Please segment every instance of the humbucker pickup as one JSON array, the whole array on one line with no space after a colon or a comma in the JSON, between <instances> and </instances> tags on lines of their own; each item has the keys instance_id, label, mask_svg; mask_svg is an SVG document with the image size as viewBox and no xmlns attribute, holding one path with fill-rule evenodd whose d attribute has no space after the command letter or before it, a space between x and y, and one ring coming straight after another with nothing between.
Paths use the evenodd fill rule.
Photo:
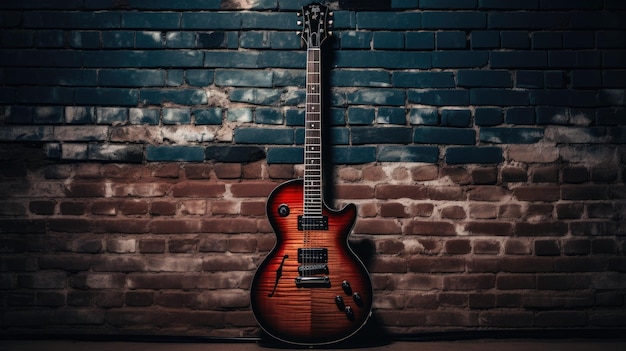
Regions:
<instances>
[{"instance_id":1,"label":"humbucker pickup","mask_svg":"<svg viewBox=\"0 0 626 351\"><path fill-rule=\"evenodd\" d=\"M298 230L328 230L328 216L316 217L309 217L300 215L302 216L298 216Z\"/></svg>"},{"instance_id":2,"label":"humbucker pickup","mask_svg":"<svg viewBox=\"0 0 626 351\"><path fill-rule=\"evenodd\" d=\"M309 265L299 266L298 269L300 276L308 276L320 274L329 274L328 264L315 264L313 265Z\"/></svg>"},{"instance_id":3,"label":"humbucker pickup","mask_svg":"<svg viewBox=\"0 0 626 351\"><path fill-rule=\"evenodd\" d=\"M328 261L328 249L324 248L298 248L298 263L312 264L327 263Z\"/></svg>"}]
</instances>

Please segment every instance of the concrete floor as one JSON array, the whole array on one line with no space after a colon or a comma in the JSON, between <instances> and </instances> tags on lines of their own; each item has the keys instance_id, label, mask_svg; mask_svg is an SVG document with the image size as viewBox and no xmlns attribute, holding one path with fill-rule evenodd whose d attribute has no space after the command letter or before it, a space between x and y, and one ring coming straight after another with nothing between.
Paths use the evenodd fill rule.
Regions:
<instances>
[{"instance_id":1,"label":"concrete floor","mask_svg":"<svg viewBox=\"0 0 626 351\"><path fill-rule=\"evenodd\" d=\"M626 340L568 339L548 340L524 339L496 340L481 339L477 340L455 341L393 342L386 345L354 348L373 351L521 351L626 351ZM0 340L0 351L156 351L205 351L209 350L224 351L250 351L269 350L274 349L254 342L224 343L162 343L140 342L102 341L101 342L87 341L58 340ZM347 348L339 349L328 348L324 350L344 350ZM280 350L298 350L290 348L280 348Z\"/></svg>"}]
</instances>

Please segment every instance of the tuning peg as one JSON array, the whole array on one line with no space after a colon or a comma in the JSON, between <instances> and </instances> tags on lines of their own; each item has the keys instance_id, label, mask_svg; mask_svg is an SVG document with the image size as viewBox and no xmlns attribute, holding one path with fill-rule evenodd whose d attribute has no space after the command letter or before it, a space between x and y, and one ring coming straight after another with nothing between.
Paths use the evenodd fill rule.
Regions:
<instances>
[{"instance_id":1,"label":"tuning peg","mask_svg":"<svg viewBox=\"0 0 626 351\"><path fill-rule=\"evenodd\" d=\"M298 12L296 13L297 17L302 17L302 12Z\"/></svg>"},{"instance_id":2,"label":"tuning peg","mask_svg":"<svg viewBox=\"0 0 626 351\"><path fill-rule=\"evenodd\" d=\"M334 21L332 20L328 20L328 24L331 25L333 25Z\"/></svg>"},{"instance_id":3,"label":"tuning peg","mask_svg":"<svg viewBox=\"0 0 626 351\"><path fill-rule=\"evenodd\" d=\"M302 33L301 31L297 31L296 34L297 35L299 36L303 34Z\"/></svg>"},{"instance_id":4,"label":"tuning peg","mask_svg":"<svg viewBox=\"0 0 626 351\"><path fill-rule=\"evenodd\" d=\"M335 34L331 31L329 31L328 34L329 36L333 36Z\"/></svg>"},{"instance_id":5,"label":"tuning peg","mask_svg":"<svg viewBox=\"0 0 626 351\"><path fill-rule=\"evenodd\" d=\"M334 17L334 11L333 13L332 11L327 14L332 17L333 15Z\"/></svg>"}]
</instances>

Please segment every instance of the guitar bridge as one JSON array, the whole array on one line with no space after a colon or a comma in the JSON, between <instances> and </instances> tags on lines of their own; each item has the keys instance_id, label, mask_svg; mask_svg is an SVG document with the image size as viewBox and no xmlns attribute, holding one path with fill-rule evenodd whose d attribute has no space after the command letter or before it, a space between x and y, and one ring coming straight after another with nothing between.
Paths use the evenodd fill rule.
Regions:
<instances>
[{"instance_id":1,"label":"guitar bridge","mask_svg":"<svg viewBox=\"0 0 626 351\"><path fill-rule=\"evenodd\" d=\"M300 276L308 276L320 274L329 274L329 270L327 264L314 264L316 265L311 265L299 266L298 269Z\"/></svg>"},{"instance_id":2,"label":"guitar bridge","mask_svg":"<svg viewBox=\"0 0 626 351\"><path fill-rule=\"evenodd\" d=\"M331 286L330 278L327 276L321 276L319 277L298 277L295 279L296 287L299 288L330 288Z\"/></svg>"}]
</instances>

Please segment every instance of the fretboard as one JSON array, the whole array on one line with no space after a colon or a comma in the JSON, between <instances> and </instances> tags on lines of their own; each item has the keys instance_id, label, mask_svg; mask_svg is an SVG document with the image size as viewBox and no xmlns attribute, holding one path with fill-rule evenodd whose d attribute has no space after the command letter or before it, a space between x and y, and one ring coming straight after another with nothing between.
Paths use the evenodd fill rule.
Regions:
<instances>
[{"instance_id":1,"label":"fretboard","mask_svg":"<svg viewBox=\"0 0 626 351\"><path fill-rule=\"evenodd\" d=\"M322 133L321 129L322 119L320 67L320 48L308 48L307 53L306 82L306 101L305 124L304 173L304 215L313 217L322 216L323 193L322 178Z\"/></svg>"}]
</instances>

